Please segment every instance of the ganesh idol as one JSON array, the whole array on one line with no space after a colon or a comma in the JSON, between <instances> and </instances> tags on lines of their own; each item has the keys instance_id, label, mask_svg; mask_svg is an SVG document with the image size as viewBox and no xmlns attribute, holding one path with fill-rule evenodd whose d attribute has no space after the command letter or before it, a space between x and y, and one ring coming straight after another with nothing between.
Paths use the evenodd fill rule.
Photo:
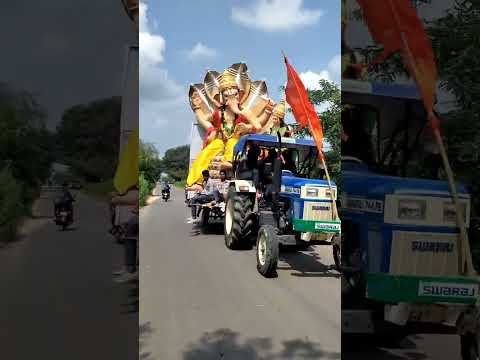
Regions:
<instances>
[{"instance_id":1,"label":"ganesh idol","mask_svg":"<svg viewBox=\"0 0 480 360\"><path fill-rule=\"evenodd\" d=\"M208 169L215 159L219 159L223 169L229 169L233 160L233 150L240 137L247 134L264 132L264 128L271 116L274 104L268 97L267 88L264 81L251 81L247 72L247 66L243 63L237 63L226 69L220 74L214 71L207 71L203 84L191 85L189 94L191 106L198 123L205 131L204 147L192 164L187 180L187 186L190 187L202 181L202 171Z\"/></svg>"}]
</instances>

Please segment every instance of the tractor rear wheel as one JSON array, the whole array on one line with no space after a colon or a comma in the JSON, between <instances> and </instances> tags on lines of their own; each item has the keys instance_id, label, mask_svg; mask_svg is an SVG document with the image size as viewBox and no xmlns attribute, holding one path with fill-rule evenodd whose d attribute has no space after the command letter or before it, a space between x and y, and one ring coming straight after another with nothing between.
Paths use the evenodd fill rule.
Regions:
<instances>
[{"instance_id":1,"label":"tractor rear wheel","mask_svg":"<svg viewBox=\"0 0 480 360\"><path fill-rule=\"evenodd\" d=\"M209 230L209 223L210 213L210 209L209 209L205 207L202 209L201 222L201 230L203 234L207 234Z\"/></svg>"},{"instance_id":2,"label":"tractor rear wheel","mask_svg":"<svg viewBox=\"0 0 480 360\"><path fill-rule=\"evenodd\" d=\"M253 201L250 194L241 194L236 192L233 187L229 192L225 213L224 230L225 244L230 249L237 249L246 244L245 239L251 234L253 227L253 221L250 216L253 208Z\"/></svg>"},{"instance_id":3,"label":"tractor rear wheel","mask_svg":"<svg viewBox=\"0 0 480 360\"><path fill-rule=\"evenodd\" d=\"M474 334L468 333L469 334L462 335L460 339L461 341L461 352L462 360L476 360L480 359L479 353L479 349L476 337Z\"/></svg>"},{"instance_id":4,"label":"tractor rear wheel","mask_svg":"<svg viewBox=\"0 0 480 360\"><path fill-rule=\"evenodd\" d=\"M279 254L279 245L276 231L274 227L270 225L266 225L261 227L258 233L256 249L257 257L257 269L261 275L268 278L273 277L277 274L277 269Z\"/></svg>"}]
</instances>

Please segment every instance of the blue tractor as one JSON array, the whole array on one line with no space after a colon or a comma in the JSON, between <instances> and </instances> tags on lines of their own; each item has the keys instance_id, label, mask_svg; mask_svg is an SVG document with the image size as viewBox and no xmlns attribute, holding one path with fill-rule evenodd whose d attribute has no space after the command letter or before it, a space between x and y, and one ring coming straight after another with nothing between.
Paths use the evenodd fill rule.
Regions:
<instances>
[{"instance_id":1,"label":"blue tractor","mask_svg":"<svg viewBox=\"0 0 480 360\"><path fill-rule=\"evenodd\" d=\"M266 277L275 276L279 254L279 245L307 247L313 239L331 242L339 255L340 248L335 246L342 227L333 206L337 196L336 185L323 180L323 172L319 163L317 149L313 141L306 139L283 138L267 135L249 135L241 137L234 150L234 160L233 164L234 176L231 182L227 198L224 226L225 245L231 249L252 246L256 240L257 266L259 273Z\"/></svg>"},{"instance_id":2,"label":"blue tractor","mask_svg":"<svg viewBox=\"0 0 480 360\"><path fill-rule=\"evenodd\" d=\"M390 339L400 338L413 333L461 333L462 356L464 360L478 359L478 344L475 328L466 324L478 324L475 306L479 293L478 279L473 269L465 270L464 263L472 262L469 246L461 241L448 183L442 177L442 164L428 130L422 103L415 87L370 83L354 80L343 80L342 85L342 102L346 110L342 114L342 125L347 140L342 145L342 189L340 213L342 221L341 264L343 278L342 291L342 332L346 334L358 333L387 334ZM456 184L467 229L470 222L470 197L464 184Z\"/></svg>"}]
</instances>

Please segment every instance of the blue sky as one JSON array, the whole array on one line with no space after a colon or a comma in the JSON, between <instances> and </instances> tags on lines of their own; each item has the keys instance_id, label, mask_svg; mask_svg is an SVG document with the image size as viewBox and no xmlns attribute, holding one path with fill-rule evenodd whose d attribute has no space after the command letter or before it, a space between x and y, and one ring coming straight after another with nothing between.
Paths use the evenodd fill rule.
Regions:
<instances>
[{"instance_id":1,"label":"blue sky","mask_svg":"<svg viewBox=\"0 0 480 360\"><path fill-rule=\"evenodd\" d=\"M278 88L286 82L286 72L281 53L283 49L308 88L315 88L322 77L340 83L340 0L315 1L311 0L204 0L196 2L191 0L162 1L141 1L140 18L140 130L142 139L154 143L161 153L172 147L189 143L190 129L194 116L189 106L187 97L189 84L201 82L207 69L220 71L234 63L241 61L246 62L252 80L266 79L270 97L278 101L281 95Z\"/></svg>"}]
</instances>

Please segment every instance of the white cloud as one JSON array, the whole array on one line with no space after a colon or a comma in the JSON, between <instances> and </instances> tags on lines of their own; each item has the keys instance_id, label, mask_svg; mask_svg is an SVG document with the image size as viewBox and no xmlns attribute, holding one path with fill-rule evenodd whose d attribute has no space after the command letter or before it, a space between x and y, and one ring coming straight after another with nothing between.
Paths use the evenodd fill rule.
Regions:
<instances>
[{"instance_id":1,"label":"white cloud","mask_svg":"<svg viewBox=\"0 0 480 360\"><path fill-rule=\"evenodd\" d=\"M188 143L188 129L191 123L191 111L188 105L187 90L168 75L168 71L165 67L165 61L166 41L162 36L153 32L155 28L155 21L151 21L148 16L148 5L141 0L139 11L140 24L139 41L140 46L139 63L140 117L140 130L142 139L154 143L162 153L171 146Z\"/></svg>"},{"instance_id":2,"label":"white cloud","mask_svg":"<svg viewBox=\"0 0 480 360\"><path fill-rule=\"evenodd\" d=\"M204 57L205 58L212 58L216 56L217 55L217 51L207 46L200 42L197 42L194 47L187 52L187 57L189 60L193 60Z\"/></svg>"},{"instance_id":3,"label":"white cloud","mask_svg":"<svg viewBox=\"0 0 480 360\"><path fill-rule=\"evenodd\" d=\"M306 88L310 90L317 90L320 88L319 83L320 80L325 80L333 82L340 86L341 62L341 55L335 55L328 63L325 69L321 70L320 72L316 72L311 70L307 70L306 72L301 72L299 75Z\"/></svg>"},{"instance_id":4,"label":"white cloud","mask_svg":"<svg viewBox=\"0 0 480 360\"><path fill-rule=\"evenodd\" d=\"M255 0L253 4L247 7L237 8L233 8L231 12L231 17L234 22L247 27L268 32L283 31L289 31L317 23L323 13L320 9L305 9L303 6L303 0Z\"/></svg>"},{"instance_id":5,"label":"white cloud","mask_svg":"<svg viewBox=\"0 0 480 360\"><path fill-rule=\"evenodd\" d=\"M342 55L338 54L331 59L328 64L327 67L329 71L336 75L340 75L341 71L341 56Z\"/></svg>"},{"instance_id":6,"label":"white cloud","mask_svg":"<svg viewBox=\"0 0 480 360\"><path fill-rule=\"evenodd\" d=\"M145 3L141 1L140 0L139 9L139 24L140 22L139 31L142 32L149 32L148 25L147 13L148 9L148 5Z\"/></svg>"},{"instance_id":7,"label":"white cloud","mask_svg":"<svg viewBox=\"0 0 480 360\"><path fill-rule=\"evenodd\" d=\"M151 33L147 14L148 10L148 5L141 1L139 5L139 23L140 21L139 38L140 52L139 56L141 68L156 66L164 61L164 54L166 43L164 38L160 35Z\"/></svg>"},{"instance_id":8,"label":"white cloud","mask_svg":"<svg viewBox=\"0 0 480 360\"><path fill-rule=\"evenodd\" d=\"M325 80L332 81L329 73L327 70L323 70L319 73L316 73L312 71L308 70L308 71L300 73L299 75L303 83L307 89L312 90L317 90L320 88L319 83L319 81L323 79Z\"/></svg>"},{"instance_id":9,"label":"white cloud","mask_svg":"<svg viewBox=\"0 0 480 360\"><path fill-rule=\"evenodd\" d=\"M159 64L165 60L163 54L165 50L165 41L163 37L159 35L155 35L145 32L139 32L140 56L140 63L145 66L154 66Z\"/></svg>"}]
</instances>

